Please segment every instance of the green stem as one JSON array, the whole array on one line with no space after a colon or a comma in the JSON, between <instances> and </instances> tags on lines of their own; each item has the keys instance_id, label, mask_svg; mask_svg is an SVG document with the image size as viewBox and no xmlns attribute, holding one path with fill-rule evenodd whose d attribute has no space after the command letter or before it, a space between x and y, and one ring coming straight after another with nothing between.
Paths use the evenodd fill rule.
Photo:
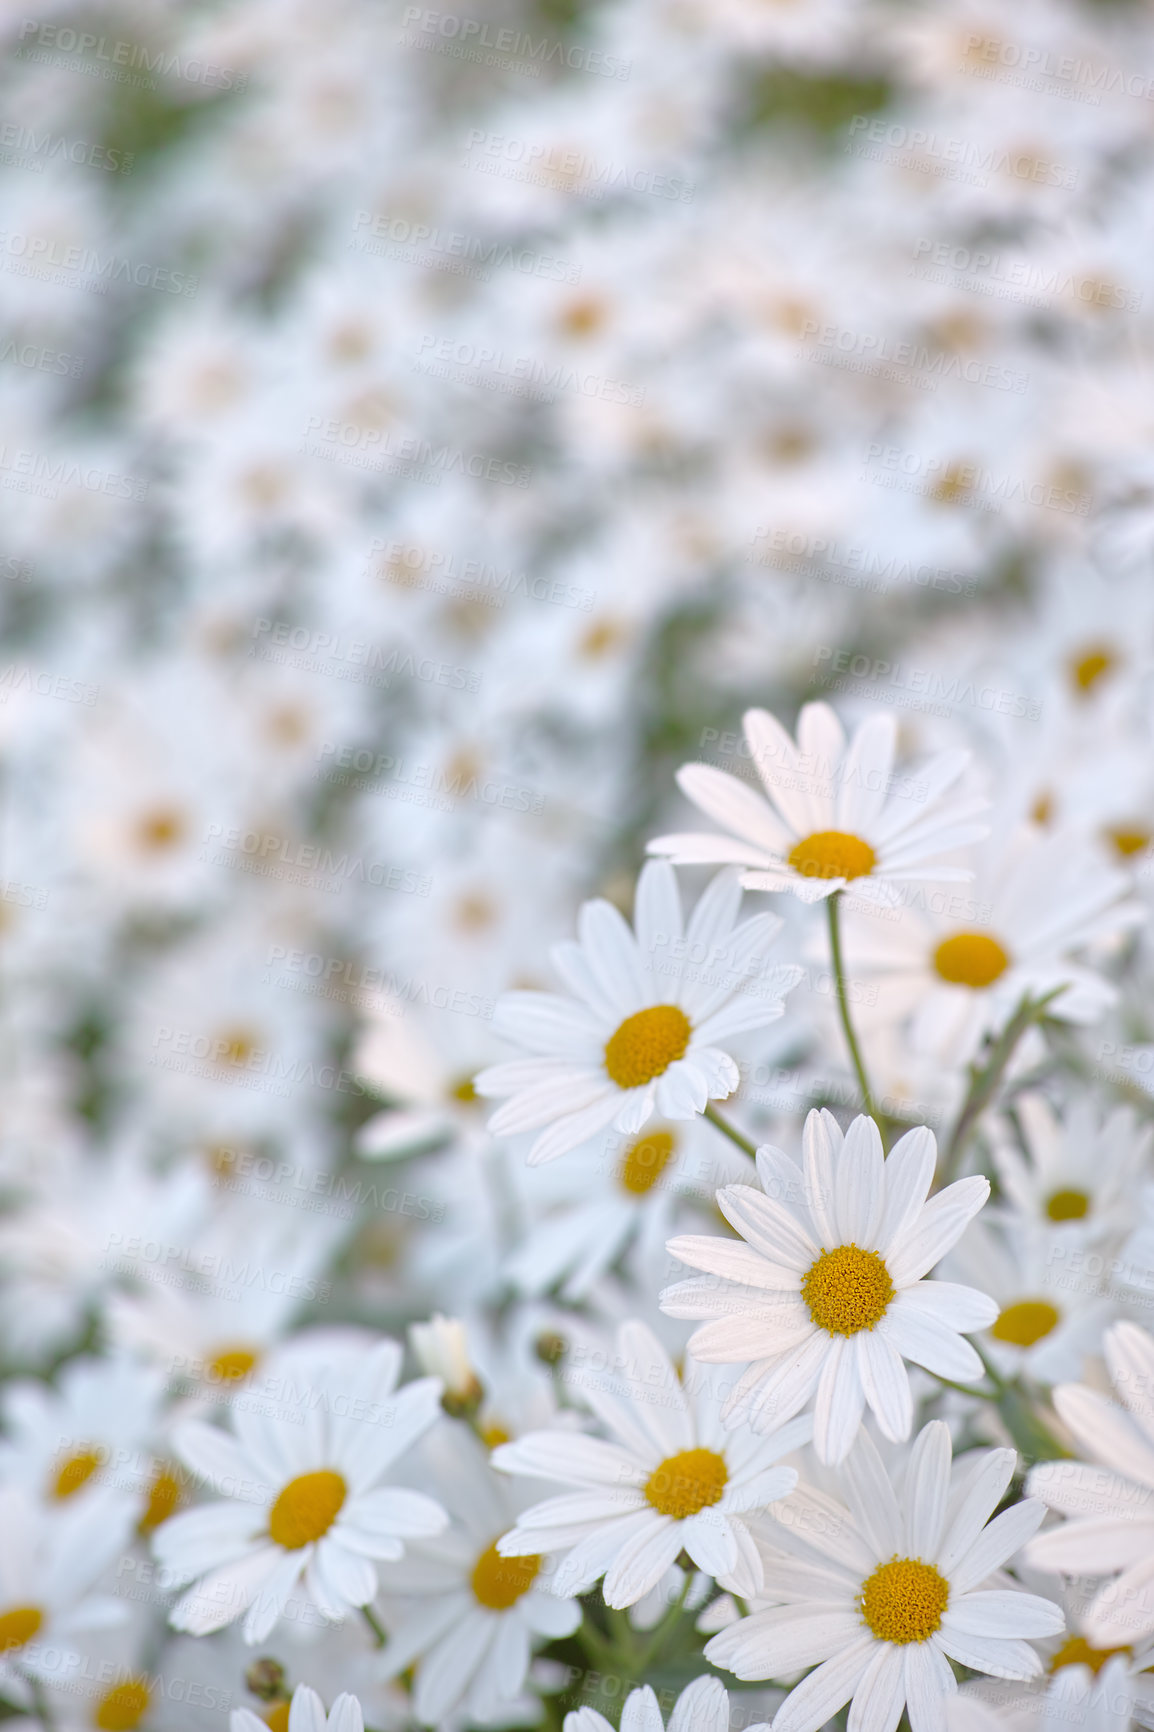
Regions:
<instances>
[{"instance_id":1,"label":"green stem","mask_svg":"<svg viewBox=\"0 0 1154 1732\"><path fill-rule=\"evenodd\" d=\"M377 1647L384 1647L387 1640L387 1634L369 1605L365 1605L360 1608L362 1616L372 1633Z\"/></svg>"},{"instance_id":2,"label":"green stem","mask_svg":"<svg viewBox=\"0 0 1154 1732\"><path fill-rule=\"evenodd\" d=\"M826 900L831 958L840 1020L866 1113L881 1128L881 1120L877 1110L849 1012L848 997L841 942L839 907L842 891L835 891Z\"/></svg>"},{"instance_id":3,"label":"green stem","mask_svg":"<svg viewBox=\"0 0 1154 1732\"><path fill-rule=\"evenodd\" d=\"M642 1651L636 1662L637 1672L642 1673L660 1652L670 1634L680 1621L692 1579L691 1573L687 1571L679 1596L651 1634L650 1642Z\"/></svg>"},{"instance_id":4,"label":"green stem","mask_svg":"<svg viewBox=\"0 0 1154 1732\"><path fill-rule=\"evenodd\" d=\"M955 1175L970 1134L981 1115L996 1097L1019 1042L1030 1027L1041 1021L1050 1003L1065 987L1059 987L1038 1000L1025 995L1002 1032L989 1046L986 1063L982 1067L970 1066L970 1086L942 1160L940 1180L941 1186L949 1183Z\"/></svg>"},{"instance_id":5,"label":"green stem","mask_svg":"<svg viewBox=\"0 0 1154 1732\"><path fill-rule=\"evenodd\" d=\"M750 1158L756 1158L756 1145L742 1134L723 1117L712 1104L708 1102L702 1115Z\"/></svg>"},{"instance_id":6,"label":"green stem","mask_svg":"<svg viewBox=\"0 0 1154 1732\"><path fill-rule=\"evenodd\" d=\"M47 1696L41 1680L32 1674L25 1672L25 1678L28 1683L36 1715L45 1732L54 1732L55 1722L48 1704Z\"/></svg>"}]
</instances>

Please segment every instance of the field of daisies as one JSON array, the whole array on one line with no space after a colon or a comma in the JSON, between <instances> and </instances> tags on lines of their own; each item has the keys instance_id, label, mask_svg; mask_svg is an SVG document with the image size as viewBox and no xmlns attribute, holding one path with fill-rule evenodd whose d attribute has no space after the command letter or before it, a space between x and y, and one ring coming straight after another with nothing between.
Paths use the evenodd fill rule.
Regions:
<instances>
[{"instance_id":1,"label":"field of daisies","mask_svg":"<svg viewBox=\"0 0 1154 1732\"><path fill-rule=\"evenodd\" d=\"M1154 121L1154 8L1138 0L12 0L0 20L0 1715L28 1732L1123 1732L1154 1727Z\"/></svg>"}]
</instances>

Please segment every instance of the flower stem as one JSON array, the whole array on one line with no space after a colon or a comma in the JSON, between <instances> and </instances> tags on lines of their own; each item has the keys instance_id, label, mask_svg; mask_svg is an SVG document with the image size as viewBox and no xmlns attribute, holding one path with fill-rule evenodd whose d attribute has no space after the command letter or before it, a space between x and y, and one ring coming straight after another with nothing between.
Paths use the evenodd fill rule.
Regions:
<instances>
[{"instance_id":1,"label":"flower stem","mask_svg":"<svg viewBox=\"0 0 1154 1732\"><path fill-rule=\"evenodd\" d=\"M995 1099L1018 1044L1029 1028L1042 1020L1051 1002L1065 987L1060 986L1037 1000L1025 994L1001 1033L988 1045L986 1062L983 1066L971 1065L969 1089L941 1162L940 1184L945 1185L955 1176L968 1139L979 1117Z\"/></svg>"},{"instance_id":2,"label":"flower stem","mask_svg":"<svg viewBox=\"0 0 1154 1732\"><path fill-rule=\"evenodd\" d=\"M30 1672L24 1674L28 1683L35 1713L45 1732L54 1732L55 1722L49 1706L46 1692L40 1679Z\"/></svg>"},{"instance_id":3,"label":"flower stem","mask_svg":"<svg viewBox=\"0 0 1154 1732\"><path fill-rule=\"evenodd\" d=\"M742 1134L723 1117L712 1104L708 1102L702 1115L750 1158L756 1158L756 1145Z\"/></svg>"},{"instance_id":4,"label":"flower stem","mask_svg":"<svg viewBox=\"0 0 1154 1732\"><path fill-rule=\"evenodd\" d=\"M826 899L830 948L840 1020L866 1113L881 1128L881 1123L851 1020L849 1011L847 987L841 943L839 906L842 892L837 890Z\"/></svg>"},{"instance_id":5,"label":"flower stem","mask_svg":"<svg viewBox=\"0 0 1154 1732\"><path fill-rule=\"evenodd\" d=\"M362 1616L372 1633L376 1647L384 1647L387 1640L386 1632L369 1605L363 1605L360 1609Z\"/></svg>"}]
</instances>

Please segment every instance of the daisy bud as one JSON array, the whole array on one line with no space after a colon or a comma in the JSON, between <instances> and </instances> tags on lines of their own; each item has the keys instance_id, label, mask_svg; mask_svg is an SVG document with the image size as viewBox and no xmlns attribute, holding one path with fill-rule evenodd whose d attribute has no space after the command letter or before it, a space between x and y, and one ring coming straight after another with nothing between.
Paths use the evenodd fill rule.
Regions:
<instances>
[{"instance_id":1,"label":"daisy bud","mask_svg":"<svg viewBox=\"0 0 1154 1732\"><path fill-rule=\"evenodd\" d=\"M245 1674L246 1688L262 1701L269 1702L287 1699L289 1693L285 1687L285 1668L274 1658L266 1656L254 1661Z\"/></svg>"},{"instance_id":2,"label":"daisy bud","mask_svg":"<svg viewBox=\"0 0 1154 1732\"><path fill-rule=\"evenodd\" d=\"M422 1370L441 1379L444 1385L441 1405L452 1418L468 1418L477 1412L485 1392L471 1364L464 1325L460 1320L436 1314L428 1322L409 1326L410 1343Z\"/></svg>"}]
</instances>

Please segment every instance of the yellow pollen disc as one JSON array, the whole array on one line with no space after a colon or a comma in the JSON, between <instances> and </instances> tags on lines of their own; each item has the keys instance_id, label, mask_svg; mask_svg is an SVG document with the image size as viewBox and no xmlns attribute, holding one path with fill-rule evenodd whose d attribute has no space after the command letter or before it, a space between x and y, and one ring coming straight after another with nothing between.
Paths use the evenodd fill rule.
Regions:
<instances>
[{"instance_id":1,"label":"yellow pollen disc","mask_svg":"<svg viewBox=\"0 0 1154 1732\"><path fill-rule=\"evenodd\" d=\"M604 1051L606 1069L612 1081L622 1089L640 1087L664 1073L672 1063L681 1058L687 1050L692 1032L690 1022L677 1006L662 1004L645 1009L625 1019L606 1044Z\"/></svg>"},{"instance_id":2,"label":"yellow pollen disc","mask_svg":"<svg viewBox=\"0 0 1154 1732\"><path fill-rule=\"evenodd\" d=\"M185 820L178 810L161 808L144 814L138 821L136 831L138 843L144 851L160 853L174 846L182 840L185 830Z\"/></svg>"},{"instance_id":3,"label":"yellow pollen disc","mask_svg":"<svg viewBox=\"0 0 1154 1732\"><path fill-rule=\"evenodd\" d=\"M217 1049L224 1062L238 1066L246 1064L258 1050L259 1040L251 1030L239 1027L226 1030L220 1035Z\"/></svg>"},{"instance_id":4,"label":"yellow pollen disc","mask_svg":"<svg viewBox=\"0 0 1154 1732\"><path fill-rule=\"evenodd\" d=\"M94 1717L94 1724L104 1732L133 1732L148 1709L150 1697L146 1681L142 1678L133 1678L111 1688L101 1699Z\"/></svg>"},{"instance_id":5,"label":"yellow pollen disc","mask_svg":"<svg viewBox=\"0 0 1154 1732\"><path fill-rule=\"evenodd\" d=\"M1038 795L1033 804L1030 811L1030 819L1038 825L1044 827L1050 823L1054 814L1054 802L1053 795L1047 790Z\"/></svg>"},{"instance_id":6,"label":"yellow pollen disc","mask_svg":"<svg viewBox=\"0 0 1154 1732\"><path fill-rule=\"evenodd\" d=\"M495 1541L477 1559L472 1572L471 1581L472 1590L477 1601L489 1609L500 1611L509 1609L528 1591L539 1572L542 1560L539 1555L504 1557L499 1555Z\"/></svg>"},{"instance_id":7,"label":"yellow pollen disc","mask_svg":"<svg viewBox=\"0 0 1154 1732\"><path fill-rule=\"evenodd\" d=\"M150 1533L174 1513L182 1501L182 1487L169 1466L160 1463L149 1489L147 1503L138 1525L142 1533Z\"/></svg>"},{"instance_id":8,"label":"yellow pollen disc","mask_svg":"<svg viewBox=\"0 0 1154 1732\"><path fill-rule=\"evenodd\" d=\"M949 1598L949 1583L934 1567L916 1559L895 1558L879 1566L862 1585L861 1608L865 1622L878 1640L901 1645L924 1641L938 1629Z\"/></svg>"},{"instance_id":9,"label":"yellow pollen disc","mask_svg":"<svg viewBox=\"0 0 1154 1732\"><path fill-rule=\"evenodd\" d=\"M675 1152L675 1137L670 1131L656 1131L647 1134L630 1146L623 1157L616 1175L620 1186L631 1195L642 1196L648 1193L658 1181Z\"/></svg>"},{"instance_id":10,"label":"yellow pollen disc","mask_svg":"<svg viewBox=\"0 0 1154 1732\"><path fill-rule=\"evenodd\" d=\"M887 1266L879 1255L850 1243L821 1253L802 1279L801 1295L816 1325L831 1334L849 1336L867 1329L872 1330L884 1315L895 1291Z\"/></svg>"},{"instance_id":11,"label":"yellow pollen disc","mask_svg":"<svg viewBox=\"0 0 1154 1732\"><path fill-rule=\"evenodd\" d=\"M0 1655L25 1646L38 1632L43 1625L43 1614L39 1608L32 1606L17 1606L0 1614Z\"/></svg>"},{"instance_id":12,"label":"yellow pollen disc","mask_svg":"<svg viewBox=\"0 0 1154 1732\"><path fill-rule=\"evenodd\" d=\"M1118 1654L1130 1655L1132 1651L1128 1646L1101 1648L1092 1647L1083 1636L1071 1635L1051 1657L1049 1669L1052 1674L1064 1667L1079 1664L1088 1666L1096 1676L1109 1659Z\"/></svg>"},{"instance_id":13,"label":"yellow pollen disc","mask_svg":"<svg viewBox=\"0 0 1154 1732\"><path fill-rule=\"evenodd\" d=\"M258 1361L258 1354L245 1346L224 1347L205 1365L208 1380L225 1383L240 1381L253 1370Z\"/></svg>"},{"instance_id":14,"label":"yellow pollen disc","mask_svg":"<svg viewBox=\"0 0 1154 1732\"><path fill-rule=\"evenodd\" d=\"M1101 643L1088 646L1081 652L1074 655L1069 662L1069 674L1078 692L1088 693L1100 679L1114 668L1117 658L1110 644Z\"/></svg>"},{"instance_id":15,"label":"yellow pollen disc","mask_svg":"<svg viewBox=\"0 0 1154 1732\"><path fill-rule=\"evenodd\" d=\"M267 1709L263 1717L271 1732L288 1732L290 1701L286 1700L276 1703Z\"/></svg>"},{"instance_id":16,"label":"yellow pollen disc","mask_svg":"<svg viewBox=\"0 0 1154 1732\"><path fill-rule=\"evenodd\" d=\"M1061 1189L1054 1192L1047 1200L1045 1210L1047 1217L1053 1222L1082 1219L1090 1212L1090 1199L1085 1192L1075 1189Z\"/></svg>"},{"instance_id":17,"label":"yellow pollen disc","mask_svg":"<svg viewBox=\"0 0 1154 1732\"><path fill-rule=\"evenodd\" d=\"M462 1104L471 1104L476 1102L478 1098L472 1075L463 1078L450 1087L450 1098Z\"/></svg>"},{"instance_id":18,"label":"yellow pollen disc","mask_svg":"<svg viewBox=\"0 0 1154 1732\"><path fill-rule=\"evenodd\" d=\"M873 870L877 859L874 849L866 842L853 834L830 830L815 833L798 842L788 855L788 864L802 876L827 880L835 878L850 880L869 875Z\"/></svg>"},{"instance_id":19,"label":"yellow pollen disc","mask_svg":"<svg viewBox=\"0 0 1154 1732\"><path fill-rule=\"evenodd\" d=\"M490 1422L481 1424L480 1431L480 1436L485 1445L491 1450L503 1444L511 1441L511 1433L498 1422Z\"/></svg>"},{"instance_id":20,"label":"yellow pollen disc","mask_svg":"<svg viewBox=\"0 0 1154 1732\"><path fill-rule=\"evenodd\" d=\"M50 1488L50 1496L57 1500L66 1499L82 1488L105 1461L105 1453L97 1449L88 1449L71 1454L61 1460Z\"/></svg>"},{"instance_id":21,"label":"yellow pollen disc","mask_svg":"<svg viewBox=\"0 0 1154 1732\"><path fill-rule=\"evenodd\" d=\"M981 931L957 934L941 943L934 952L933 965L939 977L948 982L977 990L990 986L1004 973L1010 962L1009 956L998 940Z\"/></svg>"},{"instance_id":22,"label":"yellow pollen disc","mask_svg":"<svg viewBox=\"0 0 1154 1732\"><path fill-rule=\"evenodd\" d=\"M1056 1307L1044 1300L1022 1300L1004 1309L991 1327L991 1334L1001 1342L1028 1348L1051 1333L1060 1320L1060 1314Z\"/></svg>"},{"instance_id":23,"label":"yellow pollen disc","mask_svg":"<svg viewBox=\"0 0 1154 1732\"><path fill-rule=\"evenodd\" d=\"M346 1481L334 1470L323 1469L294 1478L280 1492L272 1507L269 1518L269 1535L275 1543L289 1550L298 1549L322 1537L329 1530L344 1504L347 1493Z\"/></svg>"},{"instance_id":24,"label":"yellow pollen disc","mask_svg":"<svg viewBox=\"0 0 1154 1732\"><path fill-rule=\"evenodd\" d=\"M1136 826L1121 826L1107 830L1106 835L1118 855L1125 859L1145 851L1150 845L1152 838L1151 832Z\"/></svg>"},{"instance_id":25,"label":"yellow pollen disc","mask_svg":"<svg viewBox=\"0 0 1154 1732\"><path fill-rule=\"evenodd\" d=\"M681 1520L696 1514L702 1509L717 1504L723 1496L728 1479L726 1463L722 1457L709 1449L697 1448L679 1453L664 1460L651 1475L645 1487L646 1500L660 1513Z\"/></svg>"}]
</instances>

